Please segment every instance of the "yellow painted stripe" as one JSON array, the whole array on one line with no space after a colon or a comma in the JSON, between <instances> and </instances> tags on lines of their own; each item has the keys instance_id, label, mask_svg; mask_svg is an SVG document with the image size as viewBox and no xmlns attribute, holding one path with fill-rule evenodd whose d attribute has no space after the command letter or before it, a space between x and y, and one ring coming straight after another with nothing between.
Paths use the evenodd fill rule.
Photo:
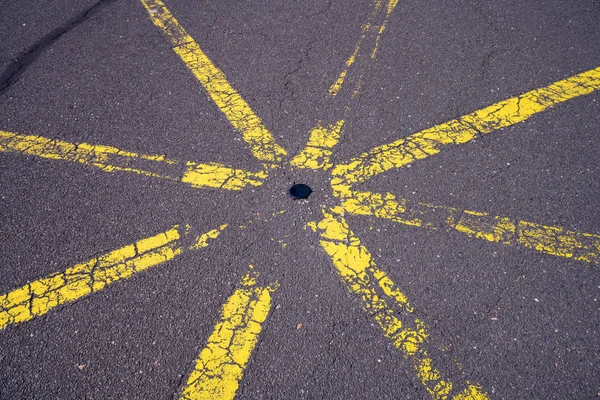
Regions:
<instances>
[{"instance_id":1,"label":"yellow painted stripe","mask_svg":"<svg viewBox=\"0 0 600 400\"><path fill-rule=\"evenodd\" d=\"M386 9L383 0L375 0L373 9L362 28L361 35L352 54L345 64L345 68L329 89L329 94L332 98L337 96L344 86L344 82L350 78L354 79L354 90L351 97L345 99L346 103L343 108L343 116L333 123L327 124L321 121L311 131L308 143L292 160L291 164L297 167L318 170L329 170L333 165L331 161L332 150L340 139L345 118L350 113L351 105L351 100L356 98L362 86L362 81L368 62L376 57L377 49L390 15L397 4L397 0L388 0ZM376 36L372 44L371 57L360 57L363 52L366 39L376 32ZM382 11L384 15L382 24L376 25L374 20L382 15Z\"/></svg>"},{"instance_id":2,"label":"yellow painted stripe","mask_svg":"<svg viewBox=\"0 0 600 400\"><path fill-rule=\"evenodd\" d=\"M372 215L407 225L438 229L455 230L472 237L506 245L522 247L553 255L596 264L600 264L600 235L572 231L559 227L549 226L498 216L493 216L487 213L466 210L424 203L412 202L406 199L399 198L389 193L352 192L350 196L343 198L341 204L345 212L355 215Z\"/></svg>"},{"instance_id":3,"label":"yellow painted stripe","mask_svg":"<svg viewBox=\"0 0 600 400\"><path fill-rule=\"evenodd\" d=\"M182 244L181 238L190 234L190 227L177 225L172 228L154 236L143 239L81 264L77 264L63 272L55 273L27 284L6 294L0 296L0 331L10 325L27 321L47 313L54 308L75 301L95 292L101 291L107 286L120 280L129 278L135 274L173 259L189 247ZM209 239L214 239L227 225L223 225L217 229L198 236L189 248L194 249L206 246Z\"/></svg>"},{"instance_id":4,"label":"yellow painted stripe","mask_svg":"<svg viewBox=\"0 0 600 400\"><path fill-rule=\"evenodd\" d=\"M23 135L4 131L0 131L0 152L17 153L49 159L68 161L98 168L105 172L125 172L182 182L190 185L195 188L215 188L231 190L239 190L249 186L260 186L268 175L265 171L253 172L237 169L217 163L199 163L189 162L185 163L167 158L163 155L147 155L118 149L114 147L84 143L74 143L32 135Z\"/></svg>"},{"instance_id":5,"label":"yellow painted stripe","mask_svg":"<svg viewBox=\"0 0 600 400\"><path fill-rule=\"evenodd\" d=\"M185 30L160 0L141 0L148 11L151 20L170 40L174 51L182 60L203 86L211 98L237 131L241 133L243 140L249 145L254 157L266 163L280 162L287 154L285 150L276 143L273 136L243 98L228 82L224 73L212 63L196 42Z\"/></svg>"},{"instance_id":6,"label":"yellow painted stripe","mask_svg":"<svg viewBox=\"0 0 600 400\"><path fill-rule=\"evenodd\" d=\"M321 122L312 130L309 140L305 148L291 160L291 164L299 168L328 170L333 166L330 159L333 147L337 144L340 138L344 120L341 120L336 123L323 126Z\"/></svg>"},{"instance_id":7,"label":"yellow painted stripe","mask_svg":"<svg viewBox=\"0 0 600 400\"><path fill-rule=\"evenodd\" d=\"M385 272L377 267L370 253L362 244L359 238L351 231L343 217L324 211L324 219L311 227L320 232L321 245L330 258L349 291L360 300L364 309L374 318L384 335L403 356L411 362L420 381L434 399L454 398L459 399L487 399L486 395L479 386L469 382L459 385L452 382L442 374L429 355L426 346L430 340L428 329L424 322L414 316L414 311L406 296Z\"/></svg>"},{"instance_id":8,"label":"yellow painted stripe","mask_svg":"<svg viewBox=\"0 0 600 400\"><path fill-rule=\"evenodd\" d=\"M201 352L182 392L180 398L188 400L204 399L208 400L217 399L225 400L234 398L245 369L262 330L262 325L266 320L271 308L271 293L277 289L276 285L264 287L257 286L256 280L258 276L252 269L242 280L241 288L236 290L222 307L219 320L209 338L206 346Z\"/></svg>"},{"instance_id":9,"label":"yellow painted stripe","mask_svg":"<svg viewBox=\"0 0 600 400\"><path fill-rule=\"evenodd\" d=\"M383 0L376 0L373 5L374 7L366 21L362 26L362 30L361 35L355 47L353 52L346 62L345 67L340 73L338 77L329 89L329 95L333 97L337 96L341 91L344 85L349 76L349 72L359 58L364 48L364 43L370 33L375 33L372 49L370 50L371 56L369 57L375 59L381 36L384 31L390 15L396 6L398 1L396 0L388 0L386 9L383 6ZM364 67L358 75L355 86L355 93L360 87L364 71ZM385 12L382 23L378 24L374 23L375 19L383 13L381 12Z\"/></svg>"},{"instance_id":10,"label":"yellow painted stripe","mask_svg":"<svg viewBox=\"0 0 600 400\"><path fill-rule=\"evenodd\" d=\"M255 187L263 184L268 175L266 171L254 172L239 169L235 169L218 163L202 163L186 162L187 167L180 180L181 182L190 184L192 187L199 188L205 187L232 190L241 190L246 187L254 186Z\"/></svg>"},{"instance_id":11,"label":"yellow painted stripe","mask_svg":"<svg viewBox=\"0 0 600 400\"><path fill-rule=\"evenodd\" d=\"M335 176L331 184L341 191L346 190L348 185L366 181L376 175L395 168L399 168L438 153L443 146L463 144L475 139L481 135L519 123L552 106L580 96L587 95L600 88L600 67L579 74L564 80L558 81L546 87L530 91L519 96L502 101L454 120L432 127L385 145L379 146L351 160L347 163L336 166L331 173Z\"/></svg>"},{"instance_id":12,"label":"yellow painted stripe","mask_svg":"<svg viewBox=\"0 0 600 400\"><path fill-rule=\"evenodd\" d=\"M376 58L377 50L378 52L381 37L385 30L390 15L393 11L397 5L398 0L390 0L387 5L386 15L382 24L380 25L378 33L376 37L375 44L371 54L371 58Z\"/></svg>"}]
</instances>

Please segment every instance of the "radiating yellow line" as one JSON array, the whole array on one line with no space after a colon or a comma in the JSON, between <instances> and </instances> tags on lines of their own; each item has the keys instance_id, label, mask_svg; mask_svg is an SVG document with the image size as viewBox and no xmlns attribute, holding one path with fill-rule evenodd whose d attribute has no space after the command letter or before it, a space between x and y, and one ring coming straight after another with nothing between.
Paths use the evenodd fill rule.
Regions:
<instances>
[{"instance_id":1,"label":"radiating yellow line","mask_svg":"<svg viewBox=\"0 0 600 400\"><path fill-rule=\"evenodd\" d=\"M385 17L383 23L380 25L378 33L375 40L375 44L371 54L371 58L376 58L376 55L379 48L380 39L386 28L389 17L397 5L398 0L389 0Z\"/></svg>"},{"instance_id":2,"label":"radiating yellow line","mask_svg":"<svg viewBox=\"0 0 600 400\"><path fill-rule=\"evenodd\" d=\"M246 187L254 186L255 187L263 184L268 175L266 171L254 172L232 168L219 163L202 163L186 162L187 167L180 181L189 184L193 187L198 188L206 187L233 190L241 190Z\"/></svg>"},{"instance_id":3,"label":"radiating yellow line","mask_svg":"<svg viewBox=\"0 0 600 400\"><path fill-rule=\"evenodd\" d=\"M369 34L369 32L377 32L373 44L370 58L375 58L379 44L380 38L384 31L390 15L397 4L398 0L388 0L386 9L386 13L380 25L374 25L374 20L383 9L383 0L375 0L373 10L369 15L366 21L362 26L362 32L353 52L346 62L345 67L341 72L338 77L329 89L329 95L334 97L338 95L342 89L345 82L348 77L349 70L355 63L363 49L363 43ZM363 70L358 77L356 85L357 90L360 86L362 78Z\"/></svg>"},{"instance_id":4,"label":"radiating yellow line","mask_svg":"<svg viewBox=\"0 0 600 400\"><path fill-rule=\"evenodd\" d=\"M74 143L32 135L23 135L4 131L0 131L0 152L17 153L49 159L66 161L78 163L98 168L106 172L128 172L153 177L183 182L195 188L215 188L231 190L239 190L249 186L260 186L268 175L265 171L253 172L237 169L217 163L197 163L191 162L183 163L179 161L167 158L163 155L148 155L131 152L108 146L83 143Z\"/></svg>"},{"instance_id":5,"label":"radiating yellow line","mask_svg":"<svg viewBox=\"0 0 600 400\"><path fill-rule=\"evenodd\" d=\"M425 347L429 339L428 327L421 320L413 316L414 311L406 297L386 273L377 267L369 252L362 244L359 238L351 231L343 217L324 211L324 218L317 224L312 224L312 228L320 233L322 247L329 256L349 291L360 299L363 307L375 320L385 336L402 355L412 363L419 379L434 399L488 399L480 387L467 381L459 389L438 370Z\"/></svg>"},{"instance_id":6,"label":"radiating yellow line","mask_svg":"<svg viewBox=\"0 0 600 400\"><path fill-rule=\"evenodd\" d=\"M365 72L365 61L359 69L355 64L359 55L363 53L365 40L370 33L377 32L372 48L370 60L375 58L380 39L384 31L390 15L397 4L397 0L388 0L383 21L380 25L374 25L374 21L383 9L384 0L375 0L374 7L362 29L361 35L352 54L345 64L345 68L340 74L338 78L331 86L329 90L329 96L336 97L342 88L346 79L352 76L355 80L354 91L350 99L343 99L347 102L343 110L343 114L335 122L327 124L320 120L311 131L308 143L292 160L291 164L296 167L318 170L329 170L333 165L331 161L332 150L340 139L346 116L350 113L351 106L350 102L356 97L360 90L363 76ZM350 69L354 66L351 72L356 72L349 75ZM360 58L369 62L366 58Z\"/></svg>"},{"instance_id":7,"label":"radiating yellow line","mask_svg":"<svg viewBox=\"0 0 600 400\"><path fill-rule=\"evenodd\" d=\"M55 307L75 301L95 292L101 291L107 286L117 281L128 278L151 267L164 263L178 256L186 249L194 249L207 246L207 240L216 238L226 225L220 227L192 239L192 245L188 247L182 243L182 238L191 235L189 226L181 226L177 225L166 231L144 239L88 261L69 268L64 272L55 273L27 284L6 294L0 296L0 331L10 325L27 321L47 313Z\"/></svg>"},{"instance_id":8,"label":"radiating yellow line","mask_svg":"<svg viewBox=\"0 0 600 400\"><path fill-rule=\"evenodd\" d=\"M376 175L392 169L402 167L440 152L442 146L464 144L484 134L519 123L552 106L580 96L589 94L600 88L600 67L598 67L552 84L497 103L454 120L432 127L385 145L379 146L343 164L337 165L332 171L334 177L332 184L339 191L347 190L349 185L365 181Z\"/></svg>"},{"instance_id":9,"label":"radiating yellow line","mask_svg":"<svg viewBox=\"0 0 600 400\"><path fill-rule=\"evenodd\" d=\"M271 293L276 290L277 285L264 287L257 286L256 280L259 275L253 271L251 265L251 271L242 279L241 288L236 290L222 307L220 318L208 340L207 345L201 352L182 392L180 399L192 400L233 399L253 350L256 345L264 323L269 313L271 306Z\"/></svg>"},{"instance_id":10,"label":"radiating yellow line","mask_svg":"<svg viewBox=\"0 0 600 400\"><path fill-rule=\"evenodd\" d=\"M341 205L345 212L355 215L372 215L407 225L438 229L455 230L472 237L511 246L517 246L535 250L544 253L600 265L600 235L571 231L563 228L543 225L504 217L494 216L485 213L423 203L411 202L388 193L383 194L366 192L352 192L351 196L341 199Z\"/></svg>"},{"instance_id":11,"label":"radiating yellow line","mask_svg":"<svg viewBox=\"0 0 600 400\"><path fill-rule=\"evenodd\" d=\"M256 158L266 163L280 162L287 154L285 150L276 143L274 138L267 128L242 97L228 82L225 75L219 68L215 66L195 41L185 30L160 0L141 0L148 11L151 20L170 40L174 51L182 60L203 86L211 98L237 131L241 133L243 139L250 147L251 151Z\"/></svg>"},{"instance_id":12,"label":"radiating yellow line","mask_svg":"<svg viewBox=\"0 0 600 400\"><path fill-rule=\"evenodd\" d=\"M306 147L291 160L290 164L300 168L327 170L333 166L330 159L333 147L337 144L341 136L341 132L345 121L341 120L336 123L323 126L320 122L312 131Z\"/></svg>"}]
</instances>

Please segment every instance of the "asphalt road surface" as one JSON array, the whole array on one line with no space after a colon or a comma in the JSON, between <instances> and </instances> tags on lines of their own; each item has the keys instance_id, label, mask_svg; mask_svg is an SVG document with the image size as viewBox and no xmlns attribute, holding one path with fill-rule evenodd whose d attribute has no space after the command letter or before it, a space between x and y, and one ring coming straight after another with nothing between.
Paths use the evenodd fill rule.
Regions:
<instances>
[{"instance_id":1,"label":"asphalt road surface","mask_svg":"<svg viewBox=\"0 0 600 400\"><path fill-rule=\"evenodd\" d=\"M99 1L0 1L0 399L167 399L171 398L308 399L600 399L600 5L596 0L498 1L333 0L201 2L186 0ZM307 200L293 200L287 190L296 183L308 184L313 191Z\"/></svg>"}]
</instances>

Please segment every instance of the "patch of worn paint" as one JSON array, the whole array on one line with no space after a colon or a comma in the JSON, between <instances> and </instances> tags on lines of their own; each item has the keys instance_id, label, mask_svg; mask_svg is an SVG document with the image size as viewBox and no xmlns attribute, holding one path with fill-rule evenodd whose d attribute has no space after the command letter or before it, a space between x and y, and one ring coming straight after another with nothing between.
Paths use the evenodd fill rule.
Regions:
<instances>
[{"instance_id":1,"label":"patch of worn paint","mask_svg":"<svg viewBox=\"0 0 600 400\"><path fill-rule=\"evenodd\" d=\"M72 143L61 140L32 135L24 135L0 130L0 152L15 153L39 157L46 159L67 161L97 168L105 172L127 172L157 178L172 180L188 184L195 188L216 188L230 190L240 190L249 186L260 186L268 175L265 171L253 172L237 169L218 163L200 163L190 162L184 163L173 159L169 159L162 155L147 155L123 150L109 146L84 143Z\"/></svg>"},{"instance_id":2,"label":"patch of worn paint","mask_svg":"<svg viewBox=\"0 0 600 400\"><path fill-rule=\"evenodd\" d=\"M475 238L511 246L518 246L535 250L544 253L591 263L600 264L600 235L571 231L563 228L543 225L504 217L493 216L488 213L457 209L452 207L440 206L426 203L412 202L389 193L382 194L378 193L350 191L341 200L341 209L349 214L358 215L373 215L380 218L387 219L406 225L438 229L454 230Z\"/></svg>"},{"instance_id":3,"label":"patch of worn paint","mask_svg":"<svg viewBox=\"0 0 600 400\"><path fill-rule=\"evenodd\" d=\"M371 58L376 58L376 57L380 42L380 39L386 28L387 23L390 15L393 11L397 5L398 0L392 0L388 2L387 8L387 12L383 23L380 25L378 33L376 37L375 44L371 54Z\"/></svg>"},{"instance_id":4,"label":"patch of worn paint","mask_svg":"<svg viewBox=\"0 0 600 400\"><path fill-rule=\"evenodd\" d=\"M372 59L376 57L377 50L379 46L380 39L385 30L390 15L397 4L397 0L389 0L385 9L383 0L376 0L373 5L374 7L370 13L366 21L362 26L361 35L355 47L353 52L346 62L345 67L340 73L335 81L329 88L329 95L333 97L337 96L342 89L351 69L359 57L363 49L364 42L368 38L370 33L375 34L371 51L370 51ZM353 98L361 84L364 68L357 77L355 91ZM384 19L379 25L374 22L379 17ZM381 17L382 12L386 13Z\"/></svg>"},{"instance_id":5,"label":"patch of worn paint","mask_svg":"<svg viewBox=\"0 0 600 400\"><path fill-rule=\"evenodd\" d=\"M344 119L335 123L325 126L320 122L312 131L308 142L305 148L291 160L291 164L299 168L328 170L333 166L330 159L333 147L337 144L341 136L341 132L344 124Z\"/></svg>"},{"instance_id":6,"label":"patch of worn paint","mask_svg":"<svg viewBox=\"0 0 600 400\"><path fill-rule=\"evenodd\" d=\"M486 399L487 396L480 387L467 382L462 393L436 368L425 346L429 339L428 329L422 321L412 315L414 311L410 305L406 296L396 285L386 273L377 267L370 253L362 244L359 238L351 231L343 217L324 211L324 218L313 227L320 233L322 247L329 256L349 291L359 299L363 307L376 321L384 335L405 358L411 361L418 377L433 399L459 398L472 390L475 395L474 399Z\"/></svg>"},{"instance_id":7,"label":"patch of worn paint","mask_svg":"<svg viewBox=\"0 0 600 400\"><path fill-rule=\"evenodd\" d=\"M186 183L198 188L207 187L234 190L240 190L249 186L261 186L267 177L267 172L251 172L238 169L234 169L218 163L205 163L203 164L188 162L188 167L181 179L181 182Z\"/></svg>"},{"instance_id":8,"label":"patch of worn paint","mask_svg":"<svg viewBox=\"0 0 600 400\"><path fill-rule=\"evenodd\" d=\"M184 227L177 225L169 230L141 240L81 264L77 264L63 272L58 272L32 282L19 288L0 296L0 330L17 323L24 322L45 314L54 308L80 299L92 293L100 291L112 283L129 278L137 273L166 262L180 255L185 250L206 247L208 239L214 239L227 225L223 225L217 230L212 230L198 237L196 244L188 248L181 243L182 237L190 234L189 226Z\"/></svg>"},{"instance_id":9,"label":"patch of worn paint","mask_svg":"<svg viewBox=\"0 0 600 400\"><path fill-rule=\"evenodd\" d=\"M209 338L206 346L201 352L181 394L181 399L191 400L202 399L233 399L235 395L253 350L258 342L259 336L262 330L262 325L266 320L271 308L271 293L277 289L277 285L263 287L257 286L258 275L251 267L250 272L242 278L240 286L222 307L219 320Z\"/></svg>"},{"instance_id":10,"label":"patch of worn paint","mask_svg":"<svg viewBox=\"0 0 600 400\"><path fill-rule=\"evenodd\" d=\"M0 152L15 153L40 157L46 159L61 160L79 163L98 168L106 172L125 171L147 176L157 177L170 179L170 176L160 170L169 170L169 166L178 164L178 162L159 155L143 155L109 146L95 145L84 143L71 143L56 139L52 139L34 135L24 135L0 130Z\"/></svg>"},{"instance_id":11,"label":"patch of worn paint","mask_svg":"<svg viewBox=\"0 0 600 400\"><path fill-rule=\"evenodd\" d=\"M419 132L385 145L379 146L351 160L347 163L337 165L332 171L333 176L332 185L342 191L349 185L367 181L374 176L395 168L400 168L419 160L439 153L442 146L464 144L482 135L522 122L552 106L580 96L591 94L600 88L600 67L598 67L552 84L497 103L461 117Z\"/></svg>"},{"instance_id":12,"label":"patch of worn paint","mask_svg":"<svg viewBox=\"0 0 600 400\"><path fill-rule=\"evenodd\" d=\"M179 225L164 232L121 248L89 261L72 267L61 273L55 273L47 277L32 282L20 288L0 296L0 329L4 329L9 325L26 321L45 314L55 307L71 302L103 289L108 285L119 280L128 278L137 273L172 259L181 253Z\"/></svg>"},{"instance_id":13,"label":"patch of worn paint","mask_svg":"<svg viewBox=\"0 0 600 400\"><path fill-rule=\"evenodd\" d=\"M185 30L170 12L161 0L141 0L147 10L152 21L170 40L174 51L181 59L202 85L210 97L236 130L241 134L244 141L248 144L253 155L259 160L267 164L280 163L287 154L285 150L277 144L271 133L238 92L231 86L222 70L215 66L192 37Z\"/></svg>"},{"instance_id":14,"label":"patch of worn paint","mask_svg":"<svg viewBox=\"0 0 600 400\"><path fill-rule=\"evenodd\" d=\"M189 248L191 249L197 249L209 246L208 245L210 240L215 240L228 225L229 224L222 224L218 229L214 229L201 235L196 238L196 243Z\"/></svg>"}]
</instances>

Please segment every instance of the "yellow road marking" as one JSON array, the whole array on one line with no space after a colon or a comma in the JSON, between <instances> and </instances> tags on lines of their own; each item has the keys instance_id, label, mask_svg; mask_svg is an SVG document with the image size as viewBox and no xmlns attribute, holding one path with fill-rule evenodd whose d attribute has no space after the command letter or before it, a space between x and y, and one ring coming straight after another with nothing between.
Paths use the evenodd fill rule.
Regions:
<instances>
[{"instance_id":1,"label":"yellow road marking","mask_svg":"<svg viewBox=\"0 0 600 400\"><path fill-rule=\"evenodd\" d=\"M406 297L386 273L377 267L369 252L362 244L359 238L351 231L343 217L324 212L324 218L317 224L313 224L312 228L319 231L321 237L320 244L329 256L349 291L360 299L363 307L376 321L384 335L405 358L411 361L420 380L430 394L435 399L445 399L449 396L458 399L488 399L486 395L479 386L467 382L459 389L437 369L424 346L429 339L428 327L421 320L412 316L414 311Z\"/></svg>"},{"instance_id":2,"label":"yellow road marking","mask_svg":"<svg viewBox=\"0 0 600 400\"><path fill-rule=\"evenodd\" d=\"M199 163L189 162L185 163L175 160L169 159L162 155L148 155L131 152L108 146L83 143L72 143L56 139L51 139L33 135L23 135L4 131L0 131L0 152L17 153L49 159L68 161L95 167L107 172L128 172L153 177L183 182L197 188L215 188L231 190L240 190L248 186L260 186L267 176L266 172L251 172L233 168L217 163Z\"/></svg>"},{"instance_id":3,"label":"yellow road marking","mask_svg":"<svg viewBox=\"0 0 600 400\"><path fill-rule=\"evenodd\" d=\"M236 290L222 307L220 319L209 338L206 346L201 352L183 390L180 398L188 400L205 399L233 399L253 350L256 345L264 323L269 313L271 306L271 293L277 289L276 285L264 287L257 286L256 280L258 276L252 269L249 273L241 279L241 288Z\"/></svg>"},{"instance_id":4,"label":"yellow road marking","mask_svg":"<svg viewBox=\"0 0 600 400\"><path fill-rule=\"evenodd\" d=\"M387 23L390 15L393 11L397 5L398 0L389 0L385 17L383 23L380 25L378 33L375 40L375 44L371 54L371 58L375 59L378 50L381 37L386 28Z\"/></svg>"},{"instance_id":5,"label":"yellow road marking","mask_svg":"<svg viewBox=\"0 0 600 400\"><path fill-rule=\"evenodd\" d=\"M239 169L235 169L218 163L200 163L186 162L187 168L182 177L180 182L187 183L196 188L208 187L232 190L240 190L246 187L262 185L267 177L267 173L263 171L259 172L252 172Z\"/></svg>"},{"instance_id":6,"label":"yellow road marking","mask_svg":"<svg viewBox=\"0 0 600 400\"><path fill-rule=\"evenodd\" d=\"M161 0L141 0L147 10L152 21L170 40L174 51L182 60L203 86L211 98L237 131L241 133L243 140L250 146L250 150L257 159L266 163L280 162L287 154L285 150L276 143L274 138L267 128L242 97L228 82L224 73L212 63L196 42L184 29L170 12Z\"/></svg>"},{"instance_id":7,"label":"yellow road marking","mask_svg":"<svg viewBox=\"0 0 600 400\"><path fill-rule=\"evenodd\" d=\"M455 230L472 237L511 246L518 246L557 256L593 263L600 264L600 235L570 231L563 228L543 225L504 217L494 216L485 213L423 203L411 202L407 199L399 198L389 193L352 192L350 196L342 199L341 205L347 213L355 215L373 215L377 217L392 220L402 224L437 229L441 227L447 230Z\"/></svg>"},{"instance_id":8,"label":"yellow road marking","mask_svg":"<svg viewBox=\"0 0 600 400\"><path fill-rule=\"evenodd\" d=\"M170 229L149 238L142 239L134 243L93 259L87 262L75 265L64 272L55 273L27 284L6 294L0 296L0 331L10 325L27 321L47 313L52 309L61 305L73 302L95 292L101 291L107 286L117 281L128 278L151 267L164 263L178 256L187 248L181 242L182 237L190 234L189 226L182 227L177 225ZM227 225L223 225L218 228L197 237L190 248L194 249L202 247L206 247L208 239L216 237Z\"/></svg>"},{"instance_id":9,"label":"yellow road marking","mask_svg":"<svg viewBox=\"0 0 600 400\"><path fill-rule=\"evenodd\" d=\"M484 134L519 123L552 106L580 96L589 94L600 88L600 67L598 67L552 84L497 103L454 120L432 127L385 145L379 146L351 160L347 163L338 165L332 170L333 176L332 185L342 192L349 189L349 185L366 181L376 175L392 169L402 167L440 152L441 146L464 144Z\"/></svg>"},{"instance_id":10,"label":"yellow road marking","mask_svg":"<svg viewBox=\"0 0 600 400\"><path fill-rule=\"evenodd\" d=\"M338 142L341 136L344 120L341 120L336 123L324 126L319 123L312 131L308 142L305 148L291 160L290 164L300 168L316 169L329 170L333 165L330 160L333 148Z\"/></svg>"},{"instance_id":11,"label":"yellow road marking","mask_svg":"<svg viewBox=\"0 0 600 400\"><path fill-rule=\"evenodd\" d=\"M345 81L350 77L349 72L353 66L353 71L360 71L354 74L355 81L354 92L343 109L343 117L337 121L329 124L319 121L316 127L312 129L307 145L290 161L291 165L301 168L324 170L330 169L333 165L331 161L332 150L341 137L345 117L350 111L350 101L356 97L360 90L367 60L359 68L356 63L360 54L364 48L363 45L369 33L376 32L370 59L375 58L379 43L390 15L397 4L397 0L388 0L386 11L383 21L380 25L374 25L374 20L383 9L384 0L375 0L374 8L362 28L362 32L354 51L345 64L345 68L340 74L338 78L330 88L329 93L331 97L336 97L341 90Z\"/></svg>"},{"instance_id":12,"label":"yellow road marking","mask_svg":"<svg viewBox=\"0 0 600 400\"><path fill-rule=\"evenodd\" d=\"M345 67L339 75L335 82L330 86L329 91L330 96L334 97L338 95L342 88L348 76L348 71L352 68L360 54L363 46L363 43L370 32L377 32L371 52L371 57L375 59L381 36L385 30L385 27L388 21L389 16L397 5L398 0L389 0L387 4L386 11L383 21L380 25L374 25L374 21L377 16L383 9L383 0L376 0L374 3L374 8L365 22L362 26L362 31L359 39L352 54L345 63ZM360 87L364 70L359 75L355 87L357 91Z\"/></svg>"}]
</instances>

